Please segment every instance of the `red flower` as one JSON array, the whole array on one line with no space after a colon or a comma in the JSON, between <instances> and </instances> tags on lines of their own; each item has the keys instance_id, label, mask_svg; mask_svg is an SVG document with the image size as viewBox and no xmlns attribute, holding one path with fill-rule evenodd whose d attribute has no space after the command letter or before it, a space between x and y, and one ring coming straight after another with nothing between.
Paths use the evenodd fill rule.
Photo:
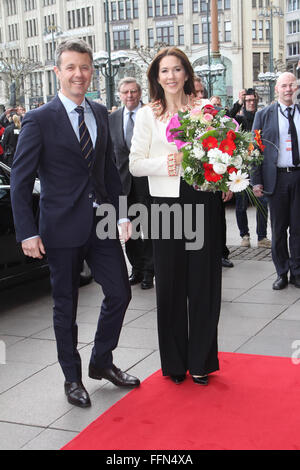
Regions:
<instances>
[{"instance_id":1,"label":"red flower","mask_svg":"<svg viewBox=\"0 0 300 470\"><path fill-rule=\"evenodd\" d=\"M202 145L205 150L208 151L214 148L217 148L218 146L218 140L215 138L210 136L202 141Z\"/></svg>"},{"instance_id":2,"label":"red flower","mask_svg":"<svg viewBox=\"0 0 300 470\"><path fill-rule=\"evenodd\" d=\"M264 151L265 147L262 143L261 132L261 130L256 130L254 131L255 135L255 141L256 141L258 146L262 152Z\"/></svg>"},{"instance_id":3,"label":"red flower","mask_svg":"<svg viewBox=\"0 0 300 470\"><path fill-rule=\"evenodd\" d=\"M217 182L223 178L223 175L220 175L214 172L216 171L213 170L213 166L212 164L204 163L203 166L205 170L204 172L204 176L207 182Z\"/></svg>"},{"instance_id":4,"label":"red flower","mask_svg":"<svg viewBox=\"0 0 300 470\"><path fill-rule=\"evenodd\" d=\"M234 172L236 172L237 174L238 171L235 167L231 166L233 167L228 167L227 170L228 173L230 174Z\"/></svg>"},{"instance_id":5,"label":"red flower","mask_svg":"<svg viewBox=\"0 0 300 470\"><path fill-rule=\"evenodd\" d=\"M235 140L236 138L236 134L233 130L229 130L227 133L227 138L231 140Z\"/></svg>"},{"instance_id":6,"label":"red flower","mask_svg":"<svg viewBox=\"0 0 300 470\"><path fill-rule=\"evenodd\" d=\"M219 111L216 109L215 108L213 105L208 104L203 107L203 112L204 114L208 113L212 115L212 116L216 116L217 115Z\"/></svg>"},{"instance_id":7,"label":"red flower","mask_svg":"<svg viewBox=\"0 0 300 470\"><path fill-rule=\"evenodd\" d=\"M230 155L233 155L233 153L236 148L236 144L232 141L234 140L226 139L220 143L219 150L220 150L224 153L226 153Z\"/></svg>"}]
</instances>

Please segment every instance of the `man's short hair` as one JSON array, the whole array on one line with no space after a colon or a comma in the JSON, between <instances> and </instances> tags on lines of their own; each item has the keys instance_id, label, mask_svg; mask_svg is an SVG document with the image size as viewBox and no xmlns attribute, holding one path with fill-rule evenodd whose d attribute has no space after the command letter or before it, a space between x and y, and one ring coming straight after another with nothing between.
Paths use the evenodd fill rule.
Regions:
<instances>
[{"instance_id":1,"label":"man's short hair","mask_svg":"<svg viewBox=\"0 0 300 470\"><path fill-rule=\"evenodd\" d=\"M136 78L132 77L125 77L119 81L118 86L118 91L119 93L121 88L124 84L128 84L132 83L136 84L137 87L140 93L142 91L141 86L137 81Z\"/></svg>"},{"instance_id":2,"label":"man's short hair","mask_svg":"<svg viewBox=\"0 0 300 470\"><path fill-rule=\"evenodd\" d=\"M56 65L59 69L60 68L61 62L61 56L63 52L68 51L73 51L81 53L87 53L89 56L91 60L91 64L93 64L93 52L90 46L84 41L80 39L69 39L63 41L57 46L56 51L56 61L55 59Z\"/></svg>"}]
</instances>

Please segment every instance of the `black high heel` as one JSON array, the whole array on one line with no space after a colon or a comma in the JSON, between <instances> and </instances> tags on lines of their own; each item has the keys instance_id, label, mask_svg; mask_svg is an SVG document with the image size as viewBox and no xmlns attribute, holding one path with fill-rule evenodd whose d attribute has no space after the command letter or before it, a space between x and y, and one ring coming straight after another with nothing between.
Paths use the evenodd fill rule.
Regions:
<instances>
[{"instance_id":1,"label":"black high heel","mask_svg":"<svg viewBox=\"0 0 300 470\"><path fill-rule=\"evenodd\" d=\"M208 377L207 375L205 376L200 377L196 376L192 376L193 382L194 380L194 383L201 385L208 385Z\"/></svg>"},{"instance_id":2,"label":"black high heel","mask_svg":"<svg viewBox=\"0 0 300 470\"><path fill-rule=\"evenodd\" d=\"M185 374L181 375L171 375L170 377L172 381L176 384L180 384L185 380L186 376Z\"/></svg>"}]
</instances>

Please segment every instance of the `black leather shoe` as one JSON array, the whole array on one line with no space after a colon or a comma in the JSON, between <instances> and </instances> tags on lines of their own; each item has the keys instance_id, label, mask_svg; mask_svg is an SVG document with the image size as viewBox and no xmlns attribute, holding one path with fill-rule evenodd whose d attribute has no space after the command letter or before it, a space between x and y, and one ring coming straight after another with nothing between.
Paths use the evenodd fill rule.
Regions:
<instances>
[{"instance_id":1,"label":"black leather shoe","mask_svg":"<svg viewBox=\"0 0 300 470\"><path fill-rule=\"evenodd\" d=\"M71 404L82 408L86 408L91 406L91 402L88 393L81 382L68 382L66 381L64 385L66 395L69 403L71 403Z\"/></svg>"},{"instance_id":2,"label":"black leather shoe","mask_svg":"<svg viewBox=\"0 0 300 470\"><path fill-rule=\"evenodd\" d=\"M290 277L290 281L288 281L296 287L300 288L300 275L295 275L291 274Z\"/></svg>"},{"instance_id":3,"label":"black leather shoe","mask_svg":"<svg viewBox=\"0 0 300 470\"><path fill-rule=\"evenodd\" d=\"M90 365L89 368L89 377L98 380L105 379L111 382L117 386L121 386L136 387L140 385L140 381L139 379L124 372L119 369L114 365L111 366L111 368L96 369L94 366Z\"/></svg>"},{"instance_id":4,"label":"black leather shoe","mask_svg":"<svg viewBox=\"0 0 300 470\"><path fill-rule=\"evenodd\" d=\"M222 266L225 267L230 268L234 267L234 265L231 261L226 258L222 258Z\"/></svg>"},{"instance_id":5,"label":"black leather shoe","mask_svg":"<svg viewBox=\"0 0 300 470\"><path fill-rule=\"evenodd\" d=\"M129 276L129 281L130 285L134 285L138 284L143 280L143 276L142 273L132 273L130 277Z\"/></svg>"},{"instance_id":6,"label":"black leather shoe","mask_svg":"<svg viewBox=\"0 0 300 470\"><path fill-rule=\"evenodd\" d=\"M282 274L284 275L278 276L278 277L273 284L273 290L281 290L288 286L288 279L287 274Z\"/></svg>"},{"instance_id":7,"label":"black leather shoe","mask_svg":"<svg viewBox=\"0 0 300 470\"><path fill-rule=\"evenodd\" d=\"M192 378L194 382L195 383L201 385L208 385L208 376L199 377L195 376L192 376Z\"/></svg>"},{"instance_id":8,"label":"black leather shoe","mask_svg":"<svg viewBox=\"0 0 300 470\"><path fill-rule=\"evenodd\" d=\"M145 274L141 283L141 289L145 289L144 290L153 288L154 287L153 280L153 276L148 274Z\"/></svg>"},{"instance_id":9,"label":"black leather shoe","mask_svg":"<svg viewBox=\"0 0 300 470\"><path fill-rule=\"evenodd\" d=\"M186 375L185 374L183 375L171 375L170 377L172 381L176 384L180 384L186 379Z\"/></svg>"}]
</instances>

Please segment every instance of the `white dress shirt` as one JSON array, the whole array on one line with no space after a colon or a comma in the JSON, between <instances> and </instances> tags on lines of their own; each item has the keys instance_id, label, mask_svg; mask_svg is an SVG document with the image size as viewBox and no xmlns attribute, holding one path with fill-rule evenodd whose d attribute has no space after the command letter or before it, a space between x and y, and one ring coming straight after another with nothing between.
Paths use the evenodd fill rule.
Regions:
<instances>
[{"instance_id":1,"label":"white dress shirt","mask_svg":"<svg viewBox=\"0 0 300 470\"><path fill-rule=\"evenodd\" d=\"M291 136L288 132L289 130L289 126L287 106L279 102L278 103L278 114L279 136L279 149L277 165L279 167L293 167L292 150ZM294 120L295 126L297 130L298 142L300 146L300 114L298 109L295 105L291 105L293 115L295 108Z\"/></svg>"}]
</instances>

